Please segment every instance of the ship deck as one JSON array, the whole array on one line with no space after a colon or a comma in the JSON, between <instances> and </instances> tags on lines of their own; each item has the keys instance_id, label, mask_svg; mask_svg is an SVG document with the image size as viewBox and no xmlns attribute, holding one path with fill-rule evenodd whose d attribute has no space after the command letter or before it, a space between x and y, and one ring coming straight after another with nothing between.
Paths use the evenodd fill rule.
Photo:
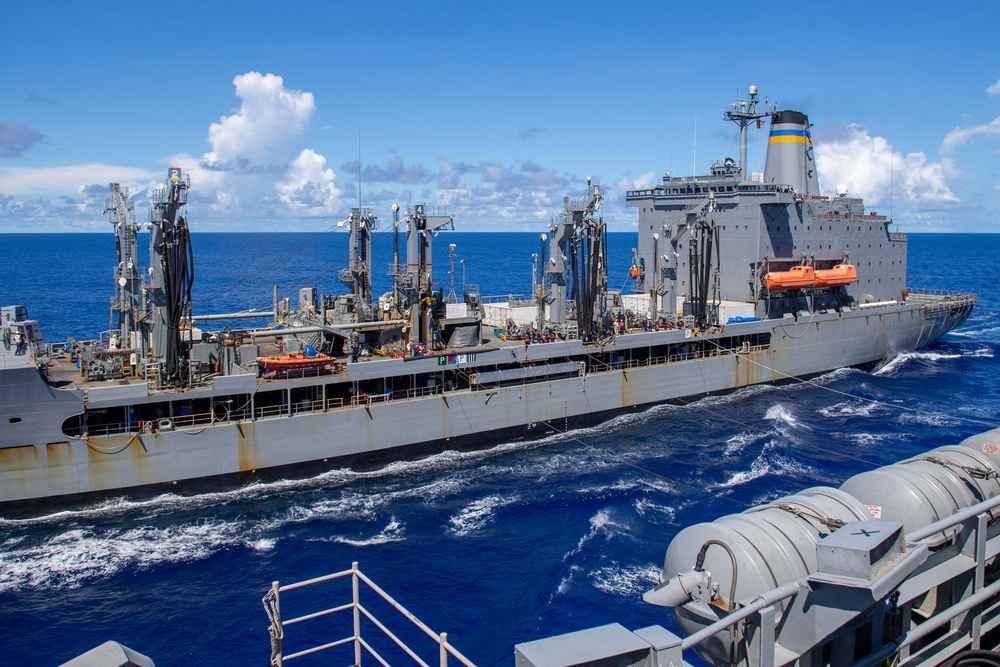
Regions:
<instances>
[{"instance_id":1,"label":"ship deck","mask_svg":"<svg viewBox=\"0 0 1000 667\"><path fill-rule=\"evenodd\" d=\"M63 344L54 344L52 355L46 358L44 366L49 383L57 388L84 390L92 387L119 386L148 383L143 377L132 374L131 367L126 367L129 374L120 378L98 380L87 378L85 373ZM265 383L286 380L296 380L308 377L329 377L345 376L349 356L333 354L334 362L319 367L280 371L258 371L258 382ZM447 348L423 356L435 356L465 354L472 352L482 352L511 347L523 346L523 342L490 337L474 348ZM278 356L285 353L276 343L264 343L259 346L260 356ZM361 363L385 360L383 355L365 355L356 360ZM30 357L15 357L11 355L2 355L12 363L18 363L24 358L24 365L33 365ZM203 382L219 375L215 373L202 376ZM174 390L168 388L160 390L168 394ZM251 371L257 367L255 363L248 366ZM130 350L120 350L123 354L128 355Z\"/></svg>"},{"instance_id":2,"label":"ship deck","mask_svg":"<svg viewBox=\"0 0 1000 667\"><path fill-rule=\"evenodd\" d=\"M145 379L126 366L127 373L124 377L109 379L88 379L76 360L72 358L65 344L50 345L52 353L44 366L49 383L58 388L83 390L93 387L119 386L146 383ZM908 292L904 303L918 306L930 312L974 307L978 299L974 294L937 290L914 290ZM335 361L323 366L296 370L259 372L258 380L261 384L314 377L334 378L347 375L348 355L334 356ZM490 336L481 341L480 345L470 348L443 349L419 356L441 356L488 352L499 349L509 349L523 346L524 342L519 339L506 340L495 336ZM16 364L30 366L33 362L29 356L16 357L10 352L0 349L6 367ZM277 342L260 342L259 351L260 356L275 356L285 353ZM897 300L859 305L864 310L886 306L900 305ZM361 363L383 361L388 358L378 355L365 355L356 360ZM220 373L208 373L201 376L199 386L203 386ZM157 388L150 386L151 393L174 393L172 388ZM244 366L253 373L257 366L252 363ZM130 350L119 350L120 354L127 358ZM532 349L536 345L547 345L544 343L531 343ZM713 330L705 330L703 334L711 334ZM642 334L646 332L635 331L629 333Z\"/></svg>"}]
</instances>

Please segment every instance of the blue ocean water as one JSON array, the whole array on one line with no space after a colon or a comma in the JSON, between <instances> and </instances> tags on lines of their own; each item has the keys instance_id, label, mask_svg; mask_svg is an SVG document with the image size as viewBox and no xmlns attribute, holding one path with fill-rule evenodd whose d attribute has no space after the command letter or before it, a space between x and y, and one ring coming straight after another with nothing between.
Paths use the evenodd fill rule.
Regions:
<instances>
[{"instance_id":1,"label":"blue ocean water","mask_svg":"<svg viewBox=\"0 0 1000 667\"><path fill-rule=\"evenodd\" d=\"M232 492L134 502L123 500L27 521L0 521L0 619L6 632L5 659L10 664L57 664L108 639L116 639L165 665L267 665L269 654L266 617L259 601L273 580L288 583L344 569L357 560L365 573L478 665L511 665L514 643L615 621L633 629L656 623L671 627L668 613L643 603L640 594L654 584L669 540L685 525L725 515L814 485L837 484L849 476L997 426L1000 287L992 274L1000 254L1000 235L910 235L909 286L976 291L982 301L966 325L924 350L898 357L874 374L842 369L805 384L748 389L619 418L604 425L529 443L510 443L474 453L449 452L364 473L340 469L312 479L251 486ZM111 234L93 235L1 235L5 269L0 285L0 303L25 303L50 341L89 337L108 327L114 244ZM295 301L298 286L314 285L324 292L340 291L335 272L347 262L344 234L194 234L196 313L270 306L272 284ZM448 243L455 243L469 283L479 284L484 295L528 294L537 234L443 232L435 243L435 276L448 293ZM288 594L282 605L287 616L349 602L345 587ZM611 234L611 286L624 286L634 234ZM317 623L289 629L285 652L342 637ZM392 235L380 234L375 245L376 268L391 263ZM410 631L428 661L437 651ZM457 264L456 289L461 294L462 264Z\"/></svg>"}]
</instances>

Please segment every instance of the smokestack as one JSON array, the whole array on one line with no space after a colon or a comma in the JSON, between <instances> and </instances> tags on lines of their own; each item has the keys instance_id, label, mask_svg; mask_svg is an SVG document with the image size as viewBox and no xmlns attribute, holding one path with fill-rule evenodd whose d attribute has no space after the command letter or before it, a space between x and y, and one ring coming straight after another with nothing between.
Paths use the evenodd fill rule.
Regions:
<instances>
[{"instance_id":1,"label":"smokestack","mask_svg":"<svg viewBox=\"0 0 1000 667\"><path fill-rule=\"evenodd\" d=\"M778 112L773 116L768 144L764 175L764 182L790 186L795 191L804 196L820 195L808 119L804 113L788 110Z\"/></svg>"}]
</instances>

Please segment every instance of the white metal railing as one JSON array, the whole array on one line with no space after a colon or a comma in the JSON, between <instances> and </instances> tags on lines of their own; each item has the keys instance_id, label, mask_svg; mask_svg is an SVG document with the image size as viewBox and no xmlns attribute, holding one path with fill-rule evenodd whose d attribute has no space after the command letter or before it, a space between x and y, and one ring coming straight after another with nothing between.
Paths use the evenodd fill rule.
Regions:
<instances>
[{"instance_id":1,"label":"white metal railing","mask_svg":"<svg viewBox=\"0 0 1000 667\"><path fill-rule=\"evenodd\" d=\"M269 632L271 637L271 667L282 667L284 662L354 642L354 667L361 667L364 651L385 667L390 667L389 663L362 635L362 616L372 623L400 649L421 667L429 667L428 663L421 658L395 634L362 605L360 599L360 583L364 582L367 586L424 633L439 645L438 665L448 667L449 655L467 667L477 667L448 642L446 633L436 633L418 619L359 570L357 562L353 562L351 569L283 586L274 581L272 587L262 601L270 622ZM281 617L281 593L343 578L349 576L352 580L352 601L348 603L286 620ZM353 634L343 638L285 655L283 651L284 629L288 626L305 621L350 611L353 616Z\"/></svg>"}]
</instances>

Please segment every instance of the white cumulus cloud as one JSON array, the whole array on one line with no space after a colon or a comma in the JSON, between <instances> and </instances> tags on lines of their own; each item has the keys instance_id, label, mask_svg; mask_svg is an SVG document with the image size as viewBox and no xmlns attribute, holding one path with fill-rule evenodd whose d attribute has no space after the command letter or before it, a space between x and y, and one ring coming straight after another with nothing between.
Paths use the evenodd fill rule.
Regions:
<instances>
[{"instance_id":1,"label":"white cumulus cloud","mask_svg":"<svg viewBox=\"0 0 1000 667\"><path fill-rule=\"evenodd\" d=\"M233 83L236 89L236 94L242 101L239 111L233 115L222 117L219 122L210 124L209 137L213 150L205 156L206 161L227 163L234 160L245 160L256 165L287 160L291 140L303 134L315 109L314 97L311 93L285 89L282 77L272 74L262 75L256 71L234 77Z\"/></svg>"},{"instance_id":2,"label":"white cumulus cloud","mask_svg":"<svg viewBox=\"0 0 1000 667\"><path fill-rule=\"evenodd\" d=\"M191 177L190 216L194 229L211 228L212 223L260 226L260 221L341 216L341 191L336 184L336 174L326 166L326 158L305 145L305 135L316 107L312 93L286 88L282 76L250 72L234 77L233 84L241 105L231 114L208 125L209 150L199 155L197 151L175 154L158 160L165 167L179 167ZM150 204L154 189L162 186L165 171L92 163L51 167L0 167L0 227L15 226L16 221L35 227L61 228L68 217L99 229L106 223L101 216L110 181L129 186L139 211Z\"/></svg>"},{"instance_id":3,"label":"white cumulus cloud","mask_svg":"<svg viewBox=\"0 0 1000 667\"><path fill-rule=\"evenodd\" d=\"M991 85L986 88L986 92L991 95L1000 95L1000 78L997 82Z\"/></svg>"},{"instance_id":4,"label":"white cumulus cloud","mask_svg":"<svg viewBox=\"0 0 1000 667\"><path fill-rule=\"evenodd\" d=\"M325 168L326 159L310 149L305 149L291 164L286 173L285 179L276 184L279 200L287 205L290 209L300 211L306 215L334 215L339 207L341 191L335 185L335 175L332 169Z\"/></svg>"},{"instance_id":5,"label":"white cumulus cloud","mask_svg":"<svg viewBox=\"0 0 1000 667\"><path fill-rule=\"evenodd\" d=\"M210 150L198 158L185 154L173 155L167 161L188 171L192 177L191 203L204 205L203 218L255 218L274 219L336 216L341 213L340 189L336 185L336 174L326 166L326 158L310 148L303 147L301 139L315 110L315 101L311 93L285 88L282 76L249 72L233 78L233 86L242 103L236 113L224 117L209 126Z\"/></svg>"},{"instance_id":6,"label":"white cumulus cloud","mask_svg":"<svg viewBox=\"0 0 1000 667\"><path fill-rule=\"evenodd\" d=\"M955 128L948 133L942 143L942 151L950 151L976 138L1000 138L1000 116L989 123L985 124L976 125L964 128Z\"/></svg>"},{"instance_id":7,"label":"white cumulus cloud","mask_svg":"<svg viewBox=\"0 0 1000 667\"><path fill-rule=\"evenodd\" d=\"M895 150L884 137L870 135L866 127L854 123L846 127L820 127L814 132L816 160L824 194L834 195L838 184L845 184L852 195L863 197L868 206L887 205L890 198L890 190L895 201L903 205L937 204L944 202L959 202L948 182L957 175L951 160L946 159L939 162L930 161L922 151L905 155Z\"/></svg>"}]
</instances>

